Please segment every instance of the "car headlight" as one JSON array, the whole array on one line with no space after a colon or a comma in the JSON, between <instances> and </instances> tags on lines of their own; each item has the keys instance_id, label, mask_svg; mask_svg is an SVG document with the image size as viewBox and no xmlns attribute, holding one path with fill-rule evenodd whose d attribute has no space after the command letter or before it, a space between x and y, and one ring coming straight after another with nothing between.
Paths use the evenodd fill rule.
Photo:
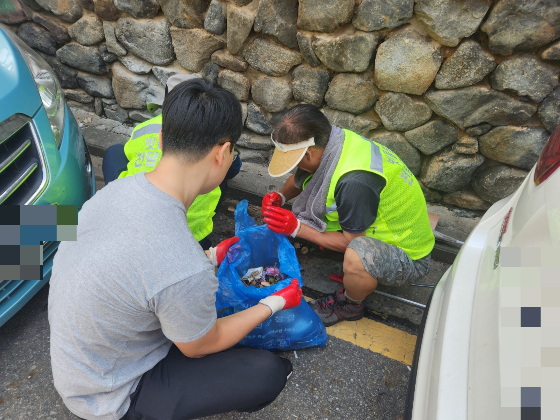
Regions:
<instances>
[{"instance_id":1,"label":"car headlight","mask_svg":"<svg viewBox=\"0 0 560 420\"><path fill-rule=\"evenodd\" d=\"M56 144L60 148L62 141L65 117L64 94L60 85L50 65L19 38L9 30L5 32L16 45L26 62L34 81L46 112Z\"/></svg>"}]
</instances>

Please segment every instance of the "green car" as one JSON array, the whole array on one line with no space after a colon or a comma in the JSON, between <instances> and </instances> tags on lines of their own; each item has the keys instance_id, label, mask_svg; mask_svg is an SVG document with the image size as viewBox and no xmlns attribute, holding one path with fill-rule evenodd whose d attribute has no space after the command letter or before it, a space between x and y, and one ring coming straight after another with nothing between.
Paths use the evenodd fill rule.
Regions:
<instances>
[{"instance_id":1,"label":"green car","mask_svg":"<svg viewBox=\"0 0 560 420\"><path fill-rule=\"evenodd\" d=\"M91 159L85 140L73 116L66 105L63 92L50 66L7 27L0 24L0 113L0 205L47 205L54 204L77 205L78 209L95 193L95 181ZM43 246L43 280L6 280L0 271L0 327L30 300L50 279L53 258L59 242L45 242ZM4 244L0 235L0 253Z\"/></svg>"}]
</instances>

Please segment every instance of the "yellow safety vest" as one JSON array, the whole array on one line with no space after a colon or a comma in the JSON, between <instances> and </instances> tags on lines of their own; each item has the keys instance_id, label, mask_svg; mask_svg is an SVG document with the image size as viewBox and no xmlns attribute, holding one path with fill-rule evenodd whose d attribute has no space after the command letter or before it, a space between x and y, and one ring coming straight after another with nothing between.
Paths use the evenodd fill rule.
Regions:
<instances>
[{"instance_id":1,"label":"yellow safety vest","mask_svg":"<svg viewBox=\"0 0 560 420\"><path fill-rule=\"evenodd\" d=\"M125 145L124 150L128 160L127 170L122 172L118 177L121 178L134 175L141 172L149 172L153 170L161 158L161 150L159 147L159 133L161 129L162 121L161 114L136 126L131 135L131 137ZM212 219L215 214L215 209L221 195L221 189L218 187L208 193L197 197L187 211L187 223L193 235L197 241L202 240L212 232L213 228L213 223Z\"/></svg>"},{"instance_id":2,"label":"yellow safety vest","mask_svg":"<svg viewBox=\"0 0 560 420\"><path fill-rule=\"evenodd\" d=\"M335 198L335 191L338 181L344 174L358 170L371 172L382 176L387 182L380 195L380 201L375 222L366 231L365 235L399 247L404 250L413 261L422 258L431 252L435 243L435 239L430 226L425 199L417 180L398 156L386 147L373 141L362 137L348 130L344 130L345 134L344 143L341 155L332 177L327 195L325 221L327 225L326 231L341 231ZM311 177L307 177L304 187L308 182Z\"/></svg>"}]
</instances>

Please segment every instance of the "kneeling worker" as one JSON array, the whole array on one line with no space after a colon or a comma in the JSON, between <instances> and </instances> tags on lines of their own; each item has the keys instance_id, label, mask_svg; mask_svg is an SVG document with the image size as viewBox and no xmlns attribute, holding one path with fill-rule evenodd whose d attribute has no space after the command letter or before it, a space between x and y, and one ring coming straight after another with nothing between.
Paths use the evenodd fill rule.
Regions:
<instances>
[{"instance_id":1,"label":"kneeling worker","mask_svg":"<svg viewBox=\"0 0 560 420\"><path fill-rule=\"evenodd\" d=\"M334 294L309 303L327 327L343 320L359 320L364 314L363 300L374 291L378 283L392 286L409 284L417 281L428 273L431 263L431 254L435 241L429 222L425 199L417 180L399 157L386 147L350 131L331 125L319 109L311 105L297 105L289 110L275 126L272 136L276 149L269 165L269 175L282 176L297 167L295 174L289 178L280 192L271 192L264 197L262 210L265 223L275 232L305 239L335 251L344 252L344 287ZM297 196L292 212L281 207L285 202Z\"/></svg>"},{"instance_id":2,"label":"kneeling worker","mask_svg":"<svg viewBox=\"0 0 560 420\"><path fill-rule=\"evenodd\" d=\"M144 419L175 420L201 417L235 410L249 412L263 408L278 396L292 370L290 362L267 351L247 348L230 349L258 325L277 311L297 306L302 298L296 279L289 286L261 300L259 304L230 316L216 319L215 296L219 284L213 270L226 256L227 249L240 238L226 239L206 255L189 230L185 214L197 196L213 190L222 182L233 160L234 146L242 131L241 107L235 96L198 78L178 84L167 96L163 104L162 157L155 170L111 182L87 202L80 211L77 242L62 242L54 259L48 306L51 363L55 387L69 410L83 419Z\"/></svg>"},{"instance_id":3,"label":"kneeling worker","mask_svg":"<svg viewBox=\"0 0 560 420\"><path fill-rule=\"evenodd\" d=\"M134 175L140 172L150 172L155 168L161 157L161 150L159 146L159 135L162 125L162 114L137 125L133 131L129 140L124 146L119 144L109 147L103 159L103 170L105 185L116 179ZM239 172L242 164L237 149L235 149L233 162L221 184L209 193L198 196L188 210L187 219L189 227L193 235L204 249L208 249L212 245L207 237L213 230L213 217L218 210L228 190L228 180L234 178ZM177 74L170 77L166 85L166 95L177 85L182 82L193 79L201 79L194 75ZM147 107L153 112L161 107L161 103L151 103Z\"/></svg>"}]
</instances>

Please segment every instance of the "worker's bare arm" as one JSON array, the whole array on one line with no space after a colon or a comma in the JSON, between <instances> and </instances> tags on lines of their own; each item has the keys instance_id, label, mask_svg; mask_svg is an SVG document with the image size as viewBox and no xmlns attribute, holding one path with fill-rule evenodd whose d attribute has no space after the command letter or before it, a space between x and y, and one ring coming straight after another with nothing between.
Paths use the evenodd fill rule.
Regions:
<instances>
[{"instance_id":1,"label":"worker's bare arm","mask_svg":"<svg viewBox=\"0 0 560 420\"><path fill-rule=\"evenodd\" d=\"M287 180L283 188L279 191L286 199L286 201L288 201L298 196L303 190L300 189L295 186L294 181L294 174L287 179Z\"/></svg>"},{"instance_id":2,"label":"worker's bare arm","mask_svg":"<svg viewBox=\"0 0 560 420\"><path fill-rule=\"evenodd\" d=\"M193 358L201 357L228 349L236 344L258 325L265 320L271 315L271 309L267 306L263 304L258 304L250 308L226 317L217 319L211 330L204 336L194 341L186 343L176 342L174 343L185 356Z\"/></svg>"},{"instance_id":3,"label":"worker's bare arm","mask_svg":"<svg viewBox=\"0 0 560 420\"><path fill-rule=\"evenodd\" d=\"M357 237L365 235L365 232L357 233L326 231L322 233L317 230L302 223L297 237L304 239L329 249L340 252L344 252L352 240Z\"/></svg>"}]
</instances>

